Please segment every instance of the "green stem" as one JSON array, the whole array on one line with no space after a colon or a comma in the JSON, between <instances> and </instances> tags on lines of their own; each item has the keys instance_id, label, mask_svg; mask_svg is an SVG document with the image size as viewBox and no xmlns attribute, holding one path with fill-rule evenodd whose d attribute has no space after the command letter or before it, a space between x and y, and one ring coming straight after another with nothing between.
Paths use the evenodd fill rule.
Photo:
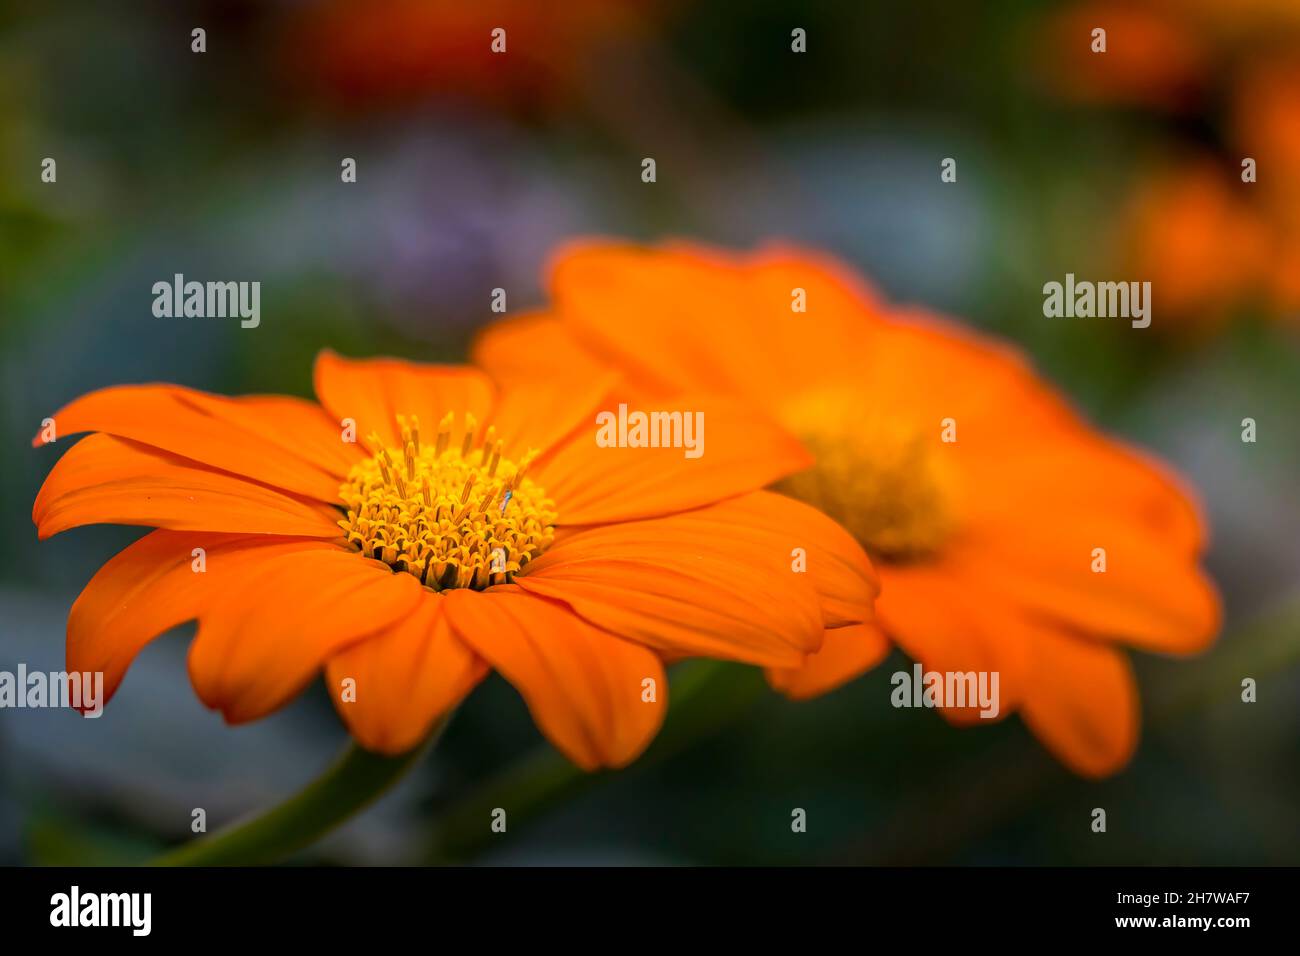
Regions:
<instances>
[{"instance_id":1,"label":"green stem","mask_svg":"<svg viewBox=\"0 0 1300 956\"><path fill-rule=\"evenodd\" d=\"M243 822L238 823L169 851L151 861L151 866L207 866L240 865L276 862L311 844L377 799L423 757L432 746L441 730L440 725L423 744L402 755L390 757L367 751L352 742L323 774L286 801Z\"/></svg>"},{"instance_id":2,"label":"green stem","mask_svg":"<svg viewBox=\"0 0 1300 956\"><path fill-rule=\"evenodd\" d=\"M472 858L493 837L489 825L494 807L508 808L511 831L610 776L609 771L585 772L546 744L496 775L439 814L439 820L426 863L448 863ZM633 767L643 768L673 756L697 740L715 732L749 710L766 686L759 670L711 660L695 660L681 664L673 670L669 712L661 733Z\"/></svg>"}]
</instances>

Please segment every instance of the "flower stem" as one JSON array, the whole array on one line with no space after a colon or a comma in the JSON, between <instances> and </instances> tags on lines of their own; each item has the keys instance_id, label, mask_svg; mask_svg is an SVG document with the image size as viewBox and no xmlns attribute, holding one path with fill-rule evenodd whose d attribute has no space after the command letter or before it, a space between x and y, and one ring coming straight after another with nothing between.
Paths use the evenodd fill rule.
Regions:
<instances>
[{"instance_id":1,"label":"flower stem","mask_svg":"<svg viewBox=\"0 0 1300 956\"><path fill-rule=\"evenodd\" d=\"M607 771L585 772L546 744L491 778L441 812L426 862L433 864L458 862L472 858L493 837L489 823L493 808L508 808L511 829L531 821L556 804L570 798L610 776ZM766 684L757 669L702 658L680 664L673 671L669 712L663 728L651 746L632 768L644 768L676 754L694 742L717 731L746 712L763 695Z\"/></svg>"},{"instance_id":2,"label":"flower stem","mask_svg":"<svg viewBox=\"0 0 1300 956\"><path fill-rule=\"evenodd\" d=\"M148 864L154 866L213 866L270 863L282 859L311 844L377 799L425 755L441 732L441 723L423 744L393 758L370 752L352 742L323 774L287 800L248 819L164 853Z\"/></svg>"}]
</instances>

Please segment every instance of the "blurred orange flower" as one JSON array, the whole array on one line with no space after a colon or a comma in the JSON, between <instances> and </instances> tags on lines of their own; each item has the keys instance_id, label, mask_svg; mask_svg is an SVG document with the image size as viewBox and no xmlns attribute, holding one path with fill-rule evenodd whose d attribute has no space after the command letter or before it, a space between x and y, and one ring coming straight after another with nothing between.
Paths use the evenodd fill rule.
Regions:
<instances>
[{"instance_id":1,"label":"blurred orange flower","mask_svg":"<svg viewBox=\"0 0 1300 956\"><path fill-rule=\"evenodd\" d=\"M1216 136L1219 159L1205 157L1203 143L1184 146L1177 167L1141 172L1121 225L1119 266L1150 280L1172 324L1161 324L1163 329L1218 325L1235 310L1260 305L1270 316L1295 319L1300 311L1300 281L1294 272L1300 249L1300 184L1290 173L1300 162L1300 7L1291 0L1245 0L1227 5L1216 0L1091 0L1048 16L1039 35L1043 73L1057 93L1083 101L1120 103L1191 115ZM1106 29L1107 51L1095 53L1088 44L1094 28ZM1242 179L1242 163L1253 160L1252 179Z\"/></svg>"},{"instance_id":2,"label":"blurred orange flower","mask_svg":"<svg viewBox=\"0 0 1300 956\"><path fill-rule=\"evenodd\" d=\"M1222 320L1231 306L1267 295L1272 255L1272 226L1248 199L1250 194L1234 184L1214 163L1190 163L1144 184L1121 215L1119 244L1129 272L1152 282L1162 312L1179 319L1209 324Z\"/></svg>"},{"instance_id":3,"label":"blurred orange flower","mask_svg":"<svg viewBox=\"0 0 1300 956\"><path fill-rule=\"evenodd\" d=\"M331 0L306 6L290 15L281 32L279 60L293 81L344 105L366 106L405 102L433 95L459 97L467 94L497 101L545 101L561 94L583 75L587 57L601 42L644 33L646 18L664 8L641 0L567 0L563 3L544 4L522 0ZM494 30L504 31L493 51Z\"/></svg>"},{"instance_id":4,"label":"blurred orange flower","mask_svg":"<svg viewBox=\"0 0 1300 956\"><path fill-rule=\"evenodd\" d=\"M550 276L554 310L488 328L475 347L476 360L503 381L580 380L611 363L648 395L669 396L705 390L744 397L803 443L816 464L776 485L839 521L867 549L881 576L877 626L829 634L823 648L800 667L769 667L770 683L795 698L830 690L879 662L891 640L931 671L1000 673L1001 715L1014 710L1058 757L1082 775L1107 775L1128 761L1138 737L1139 702L1125 647L1182 655L1206 648L1220 626L1217 592L1197 566L1206 531L1188 495L1166 467L1089 427L1011 348L921 312L889 307L826 258L778 249L743 258L682 245L651 249L596 243L561 254ZM955 723L977 722L977 708L944 710ZM807 313L793 307L802 294Z\"/></svg>"},{"instance_id":5,"label":"blurred orange flower","mask_svg":"<svg viewBox=\"0 0 1300 956\"><path fill-rule=\"evenodd\" d=\"M1113 102L1178 111L1192 106L1206 106L1224 80L1265 49L1296 49L1300 41L1300 6L1290 0L1088 0L1046 14L1031 40L1041 51L1039 69L1057 93L1088 102ZM1093 30L1106 30L1106 52L1092 50Z\"/></svg>"},{"instance_id":6,"label":"blurred orange flower","mask_svg":"<svg viewBox=\"0 0 1300 956\"><path fill-rule=\"evenodd\" d=\"M1300 46L1290 58L1261 61L1242 72L1233 95L1232 114L1234 141L1243 154L1256 159L1262 171L1260 184L1269 188L1286 190L1289 200L1295 201L1300 193L1300 178L1293 173L1300 164Z\"/></svg>"},{"instance_id":7,"label":"blurred orange flower","mask_svg":"<svg viewBox=\"0 0 1300 956\"><path fill-rule=\"evenodd\" d=\"M410 749L494 667L520 690L542 732L574 762L586 768L627 764L649 743L662 720L667 694L661 659L698 655L793 668L821 646L826 629L855 630L868 620L877 585L866 556L849 535L811 508L759 488L809 464L797 442L734 400L704 397L690 405L708 421L707 453L688 459L679 448L598 448L591 416L619 398L611 376L498 390L477 370L385 360L349 361L325 352L314 369L318 404L287 397L226 398L169 385L122 386L86 394L52 416L60 435L91 431L56 463L36 499L32 515L42 538L79 525L106 522L157 528L105 564L74 603L68 623L68 670L103 672L106 698L118 688L133 657L155 636L190 619L200 621L189 655L190 678L199 697L233 723L255 720L283 706L324 667L336 708L362 746L391 754ZM808 549L809 574L791 574L790 553L795 546Z\"/></svg>"},{"instance_id":8,"label":"blurred orange flower","mask_svg":"<svg viewBox=\"0 0 1300 956\"><path fill-rule=\"evenodd\" d=\"M1170 15L1166 10L1138 3L1107 0L1069 8L1050 17L1037 37L1038 69L1056 94L1087 102L1104 103L1116 102L1175 111L1193 107L1202 94L1211 65L1210 52L1196 30L1190 28L1185 18ZM1093 51L1093 30L1105 29L1106 52Z\"/></svg>"}]
</instances>

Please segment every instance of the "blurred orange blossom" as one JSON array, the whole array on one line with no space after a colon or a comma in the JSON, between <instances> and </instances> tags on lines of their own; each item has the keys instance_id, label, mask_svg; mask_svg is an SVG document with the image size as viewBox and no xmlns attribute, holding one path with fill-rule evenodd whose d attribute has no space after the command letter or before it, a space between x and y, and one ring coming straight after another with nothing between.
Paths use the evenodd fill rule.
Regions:
<instances>
[{"instance_id":1,"label":"blurred orange blossom","mask_svg":"<svg viewBox=\"0 0 1300 956\"><path fill-rule=\"evenodd\" d=\"M1290 0L1131 0L1088 0L1047 16L1033 38L1040 51L1039 73L1057 94L1087 103L1116 103L1191 117L1215 133L1216 155L1207 155L1202 144L1183 147L1176 162L1140 172L1121 218L1115 266L1148 277L1173 324L1159 324L1162 329L1219 324L1236 310L1260 305L1271 316L1296 321L1300 316L1300 182L1292 173L1300 163L1300 5ZM1090 48L1093 29L1106 29L1107 51L1098 54ZM1243 182L1242 163L1252 160L1254 181Z\"/></svg>"},{"instance_id":2,"label":"blurred orange blossom","mask_svg":"<svg viewBox=\"0 0 1300 956\"><path fill-rule=\"evenodd\" d=\"M540 3L523 0L328 0L292 12L281 26L278 58L290 81L345 106L396 105L432 96L455 98L467 95L501 103L539 103L562 97L584 78L588 59L603 43L641 35L669 5L641 0L566 0L562 3Z\"/></svg>"},{"instance_id":3,"label":"blurred orange blossom","mask_svg":"<svg viewBox=\"0 0 1300 956\"><path fill-rule=\"evenodd\" d=\"M882 579L875 624L835 632L800 666L768 666L771 685L797 699L827 692L878 663L892 641L932 672L999 672L1003 715L1014 711L1058 757L1081 775L1108 775L1129 761L1138 737L1139 701L1126 647L1181 656L1206 648L1220 627L1217 592L1197 566L1205 541L1205 525L1180 481L1162 464L1094 430L1010 347L918 310L893 307L824 256L780 249L740 256L683 244L651 248L592 241L559 254L551 273L549 310L490 326L475 345L474 359L501 381L582 380L616 367L646 396L667 398L704 391L743 398L802 443L816 463L773 487L832 516L867 549ZM978 721L978 707L944 709L945 716L960 725ZM793 311L798 293L805 295L806 313Z\"/></svg>"}]
</instances>

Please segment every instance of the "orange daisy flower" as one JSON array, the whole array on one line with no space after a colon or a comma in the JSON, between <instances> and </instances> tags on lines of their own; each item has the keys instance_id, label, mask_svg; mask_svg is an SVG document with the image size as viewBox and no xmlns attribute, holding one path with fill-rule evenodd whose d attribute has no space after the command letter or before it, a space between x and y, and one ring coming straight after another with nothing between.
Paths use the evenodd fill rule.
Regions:
<instances>
[{"instance_id":1,"label":"orange daisy flower","mask_svg":"<svg viewBox=\"0 0 1300 956\"><path fill-rule=\"evenodd\" d=\"M931 671L999 673L1002 716L1014 710L1057 756L1080 774L1106 775L1130 759L1138 734L1139 702L1125 646L1181 655L1204 649L1220 625L1216 591L1197 567L1205 530L1188 495L1165 467L1090 428L1012 349L926 314L888 307L825 258L778 250L741 258L679 245L653 249L594 243L560 256L551 276L554 311L505 322L488 330L475 346L476 359L503 381L576 376L617 364L647 396L670 396L702 389L742 396L803 442L816 463L775 486L833 517L867 549L882 579L876 624L828 634L825 644L800 667L769 667L769 681L793 698L830 690L878 663L892 641ZM976 722L978 708L943 710L956 723Z\"/></svg>"},{"instance_id":2,"label":"orange daisy flower","mask_svg":"<svg viewBox=\"0 0 1300 956\"><path fill-rule=\"evenodd\" d=\"M780 667L795 666L821 646L826 629L861 627L877 587L869 563L855 541L813 509L758 489L808 464L800 445L736 402L706 398L690 404L708 426L702 455L687 458L680 448L597 447L594 414L620 398L610 375L497 391L479 370L385 360L349 361L325 352L314 367L317 404L287 396L227 398L169 385L121 386L91 393L62 408L34 445L71 433L92 432L57 461L34 502L33 517L42 538L91 522L157 528L112 559L95 575L70 611L67 645L68 670L103 672L106 699L117 689L136 654L155 636L190 619L200 622L189 652L189 675L199 697L233 724L258 719L288 702L323 668L340 715L362 746L389 754L409 750L494 667L520 691L541 731L582 768L625 765L654 737L667 703L663 660L699 655ZM794 547L806 549L808 573L790 572Z\"/></svg>"}]
</instances>

